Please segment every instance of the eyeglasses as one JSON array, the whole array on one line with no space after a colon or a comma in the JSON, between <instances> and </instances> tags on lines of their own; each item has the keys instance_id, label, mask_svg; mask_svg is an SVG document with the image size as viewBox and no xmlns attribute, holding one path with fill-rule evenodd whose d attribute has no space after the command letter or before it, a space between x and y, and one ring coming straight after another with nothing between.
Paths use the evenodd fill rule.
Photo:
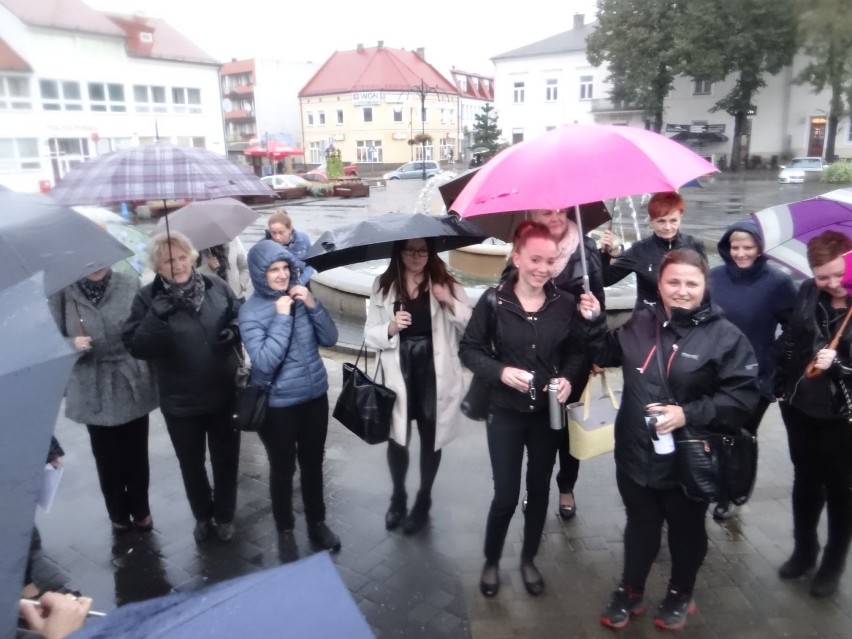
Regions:
<instances>
[{"instance_id":1,"label":"eyeglasses","mask_svg":"<svg viewBox=\"0 0 852 639\"><path fill-rule=\"evenodd\" d=\"M402 253L409 257L428 257L429 253L429 249L425 247L418 249L410 248L406 248L402 249Z\"/></svg>"}]
</instances>

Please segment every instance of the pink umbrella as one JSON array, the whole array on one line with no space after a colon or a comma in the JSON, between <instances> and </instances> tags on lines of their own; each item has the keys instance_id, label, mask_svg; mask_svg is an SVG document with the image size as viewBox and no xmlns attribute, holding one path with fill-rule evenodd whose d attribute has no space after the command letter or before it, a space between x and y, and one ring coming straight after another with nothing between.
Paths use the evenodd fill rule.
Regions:
<instances>
[{"instance_id":1,"label":"pink umbrella","mask_svg":"<svg viewBox=\"0 0 852 639\"><path fill-rule=\"evenodd\" d=\"M463 217L532 209L561 209L602 200L652 192L673 191L696 178L718 171L713 165L682 145L656 133L632 127L588 124L569 124L552 130L540 136L505 149L482 167L458 196L452 208ZM581 241L581 262L586 265L584 249ZM584 278L588 292L588 275L584 273ZM582 221L578 213L574 219Z\"/></svg>"}]
</instances>

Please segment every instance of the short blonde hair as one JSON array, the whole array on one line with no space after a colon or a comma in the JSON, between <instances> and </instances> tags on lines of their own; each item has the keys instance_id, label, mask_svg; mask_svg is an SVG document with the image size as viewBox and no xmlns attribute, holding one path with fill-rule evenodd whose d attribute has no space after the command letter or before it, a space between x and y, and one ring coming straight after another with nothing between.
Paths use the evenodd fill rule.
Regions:
<instances>
[{"instance_id":1,"label":"short blonde hair","mask_svg":"<svg viewBox=\"0 0 852 639\"><path fill-rule=\"evenodd\" d=\"M277 223L283 224L286 228L292 230L292 221L285 209L280 208L271 214L267 223L269 229L271 225Z\"/></svg>"},{"instance_id":2,"label":"short blonde hair","mask_svg":"<svg viewBox=\"0 0 852 639\"><path fill-rule=\"evenodd\" d=\"M734 241L740 241L751 240L755 242L759 248L759 243L756 237L752 234L747 231L740 230L736 230L730 233L729 240L729 244Z\"/></svg>"},{"instance_id":3,"label":"short blonde hair","mask_svg":"<svg viewBox=\"0 0 852 639\"><path fill-rule=\"evenodd\" d=\"M169 261L169 247L183 250L189 254L191 262L194 264L198 257L198 253L187 236L179 232L172 231L170 234L160 233L152 237L148 249L148 259L150 268L157 273L160 265Z\"/></svg>"}]
</instances>

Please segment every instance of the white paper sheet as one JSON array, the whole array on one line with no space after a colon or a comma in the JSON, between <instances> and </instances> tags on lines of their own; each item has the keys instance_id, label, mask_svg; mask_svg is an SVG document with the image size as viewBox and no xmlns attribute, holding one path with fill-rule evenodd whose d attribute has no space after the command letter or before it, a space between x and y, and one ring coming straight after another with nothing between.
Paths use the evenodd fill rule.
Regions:
<instances>
[{"instance_id":1,"label":"white paper sheet","mask_svg":"<svg viewBox=\"0 0 852 639\"><path fill-rule=\"evenodd\" d=\"M42 483L38 498L37 503L46 513L50 512L54 500L64 471L64 466L56 468L49 463L45 465Z\"/></svg>"}]
</instances>

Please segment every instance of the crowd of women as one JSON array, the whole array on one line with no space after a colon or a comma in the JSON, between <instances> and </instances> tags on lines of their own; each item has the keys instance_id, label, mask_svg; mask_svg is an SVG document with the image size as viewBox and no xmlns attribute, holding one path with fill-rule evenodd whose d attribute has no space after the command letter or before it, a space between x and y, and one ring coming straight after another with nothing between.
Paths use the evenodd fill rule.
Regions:
<instances>
[{"instance_id":1,"label":"crowd of women","mask_svg":"<svg viewBox=\"0 0 852 639\"><path fill-rule=\"evenodd\" d=\"M836 592L852 537L852 396L852 328L832 350L826 347L851 302L843 284L844 254L852 249L852 239L829 231L810 240L807 254L814 275L797 289L789 275L767 264L758 227L748 221L732 225L717 244L723 264L710 271L701 241L680 231L685 201L675 192L652 196L647 209L653 235L624 249L607 230L600 251L590 238L582 236L566 211L535 211L516 228L507 269L471 310L465 290L448 271L429 237L396 242L387 270L373 283L364 341L381 355L387 383L397 394L387 452L391 491L384 527L414 534L428 524L443 449L461 429L462 364L489 385L485 432L495 488L484 526L484 562L479 585L484 597L497 596L501 581L500 561L511 520L521 500L524 520L519 574L530 595L542 594L546 583L535 562L547 513L552 470L559 458L557 514L569 521L578 511L573 491L580 471L564 430L553 432L548 413L548 387L560 403L578 400L590 377L606 367L622 368L624 388L615 426L615 480L625 508L623 572L600 617L603 625L619 629L645 610L645 583L659 552L665 523L672 566L667 589L653 616L657 627L678 630L695 610L694 589L708 546L705 521L709 503L688 498L680 486L674 454L657 452L654 440L674 437L675 444L689 432L756 432L769 403L779 399L793 463L794 552L778 571L782 579L798 578L819 564L809 590L816 597ZM323 462L328 423L328 378L318 348L337 343L337 329L327 310L307 285L312 273L301 260L308 243L283 211L269 218L269 239L259 241L243 260L254 291L242 305L247 283L219 268L242 247L206 252L206 271L189 241L178 233L154 237L149 255L157 278L145 287L112 270L98 271L51 298L59 326L81 353L66 393L67 417L87 425L109 519L115 533L154 527L148 500L148 414L159 404L178 460L199 543L214 535L224 543L234 538L240 435L230 421L237 368L247 354L254 383L270 384L268 415L259 435L269 458L271 500L282 562L299 557L294 535L293 477L298 460L308 537L320 548L338 550L342 542L324 521ZM619 328L606 330L604 288L635 272L638 296L632 317ZM419 487L410 508L406 488L413 421L419 437ZM824 505L828 511L828 538L821 557L817 529ZM721 521L737 514L723 494L712 515ZM649 429L644 414L653 404L657 422ZM525 498L521 499L522 470L526 456ZM805 376L809 363L824 374ZM213 485L204 466L209 451Z\"/></svg>"}]
</instances>

